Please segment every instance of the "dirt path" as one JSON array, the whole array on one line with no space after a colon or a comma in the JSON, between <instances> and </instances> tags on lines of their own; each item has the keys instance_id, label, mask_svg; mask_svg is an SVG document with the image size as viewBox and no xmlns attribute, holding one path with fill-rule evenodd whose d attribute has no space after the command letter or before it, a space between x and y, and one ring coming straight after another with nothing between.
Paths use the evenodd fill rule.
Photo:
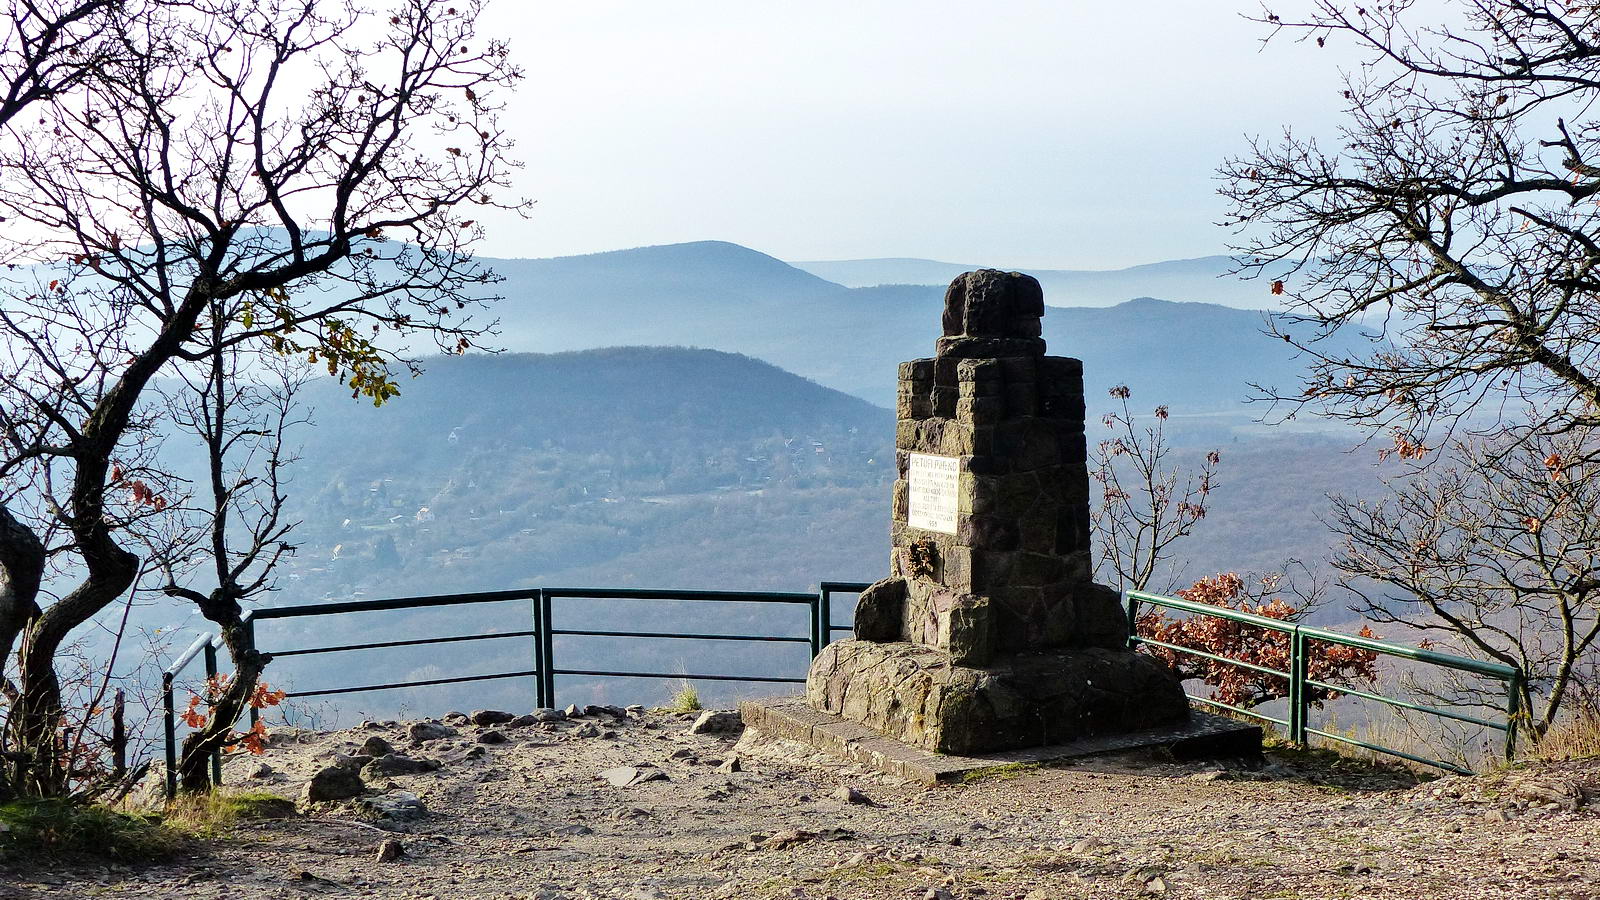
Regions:
<instances>
[{"instance_id":1,"label":"dirt path","mask_svg":"<svg viewBox=\"0 0 1600 900\"><path fill-rule=\"evenodd\" d=\"M412 821L385 820L349 801L305 806L295 818L247 822L178 863L149 866L0 871L0 897L216 898L220 900L326 897L550 900L696 898L1047 900L1086 897L1260 898L1592 898L1600 895L1600 799L1600 763L1576 763L1414 786L1399 776L1277 757L1261 772L1120 758L1011 773L937 790L897 783L822 759L796 746L685 733L693 717L654 713L618 719L599 713L573 721L482 727L456 721L459 734L412 745L403 726L387 724L322 735L280 733L265 757L230 760L228 783L299 798L309 777L378 735L394 745L397 756L441 762L437 771L383 777L367 770L368 796L390 801L393 817L411 814L403 790L425 802L427 814ZM386 838L403 843L402 859L379 863L376 852ZM612 778L665 776L619 788L596 773L627 767ZM848 786L873 802L848 802L838 794ZM493 729L505 743L479 743Z\"/></svg>"}]
</instances>

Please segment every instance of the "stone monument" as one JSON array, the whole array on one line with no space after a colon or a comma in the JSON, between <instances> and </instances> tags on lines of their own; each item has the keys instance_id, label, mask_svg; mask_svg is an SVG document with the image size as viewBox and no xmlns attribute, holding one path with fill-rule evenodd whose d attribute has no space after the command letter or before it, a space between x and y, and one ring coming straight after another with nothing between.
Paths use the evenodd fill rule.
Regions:
<instances>
[{"instance_id":1,"label":"stone monument","mask_svg":"<svg viewBox=\"0 0 1600 900\"><path fill-rule=\"evenodd\" d=\"M829 644L815 660L808 675L807 701L814 710L858 723L883 736L936 753L967 755L1066 743L1083 738L1181 725L1190 712L1177 680L1158 661L1127 648L1127 622L1117 592L1092 580L1082 364L1076 359L1046 356L1041 331L1043 291L1034 277L983 269L955 278L945 297L942 334L934 357L900 365L896 433L898 477L893 491L891 575L860 595L853 639Z\"/></svg>"}]
</instances>

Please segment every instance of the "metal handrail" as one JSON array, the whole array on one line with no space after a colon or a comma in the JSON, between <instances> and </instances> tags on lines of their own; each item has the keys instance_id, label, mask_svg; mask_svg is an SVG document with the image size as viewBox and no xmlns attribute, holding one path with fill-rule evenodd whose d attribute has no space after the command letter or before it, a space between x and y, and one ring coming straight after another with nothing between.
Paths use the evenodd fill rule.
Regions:
<instances>
[{"instance_id":1,"label":"metal handrail","mask_svg":"<svg viewBox=\"0 0 1600 900\"><path fill-rule=\"evenodd\" d=\"M1130 647L1146 644L1285 678L1289 683L1289 719L1279 719L1209 698L1188 695L1192 701L1285 726L1290 742L1304 746L1309 734L1463 775L1471 771L1455 764L1414 755L1392 748L1308 727L1310 687L1344 693L1396 707L1505 732L1504 755L1509 761L1515 753L1522 673L1515 667L1295 623L1194 601L1140 591L1128 591L1126 610ZM1308 640L1336 644L1500 680L1506 684L1506 722L1495 722L1448 710L1309 678L1306 647ZM1140 603L1226 620L1291 636L1291 663L1287 672L1137 635L1137 625Z\"/></svg>"},{"instance_id":2,"label":"metal handrail","mask_svg":"<svg viewBox=\"0 0 1600 900\"><path fill-rule=\"evenodd\" d=\"M817 593L766 591L722 591L614 588L545 588L419 596L260 608L246 613L243 620L248 647L256 649L255 622L266 620L515 601L530 601L532 629L472 635L457 635L261 651L273 656L295 656L511 638L532 638L531 669L412 681L323 688L291 692L286 696L302 698L521 677L535 677L537 706L555 706L555 676L662 678L725 682L804 683L805 679L784 675L692 674L559 668L554 663L554 637L577 636L659 640L675 639L808 644L813 659L838 631L849 629L831 623L831 600L834 593L859 592L869 585L855 582L822 582ZM613 599L760 603L807 606L809 625L807 635L705 633L553 628L553 602L562 599ZM208 675L215 675L221 634L202 634L163 673L168 796L176 795L177 743L174 681L198 657L204 656ZM220 754L212 755L213 782L220 783ZM252 727L259 714L253 707L248 713Z\"/></svg>"}]
</instances>

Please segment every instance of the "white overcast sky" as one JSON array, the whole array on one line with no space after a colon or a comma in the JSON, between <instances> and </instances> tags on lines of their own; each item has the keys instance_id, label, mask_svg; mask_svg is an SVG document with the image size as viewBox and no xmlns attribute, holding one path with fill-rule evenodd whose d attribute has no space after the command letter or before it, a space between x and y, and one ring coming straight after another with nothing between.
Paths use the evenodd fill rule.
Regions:
<instances>
[{"instance_id":1,"label":"white overcast sky","mask_svg":"<svg viewBox=\"0 0 1600 900\"><path fill-rule=\"evenodd\" d=\"M508 36L527 77L508 114L527 168L518 176L522 194L537 201L531 221L494 220L483 254L504 257L543 257L703 239L731 240L788 260L913 256L971 264L1106 269L1225 252L1213 172L1224 155L1241 151L1245 134L1273 134L1289 122L1325 133L1339 112L1338 52L1284 42L1261 49L1262 28L1240 17L1256 8L1246 0L1147 0L1133 4L1071 0L868 0L807 2L654 0L496 1L484 23L487 34Z\"/></svg>"}]
</instances>

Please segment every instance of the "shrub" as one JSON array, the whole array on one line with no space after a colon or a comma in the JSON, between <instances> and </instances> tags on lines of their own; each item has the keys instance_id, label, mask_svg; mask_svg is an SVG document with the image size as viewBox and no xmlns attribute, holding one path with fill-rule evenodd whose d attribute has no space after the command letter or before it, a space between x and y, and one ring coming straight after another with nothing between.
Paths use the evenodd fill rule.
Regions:
<instances>
[{"instance_id":1,"label":"shrub","mask_svg":"<svg viewBox=\"0 0 1600 900\"><path fill-rule=\"evenodd\" d=\"M1171 618L1159 607L1142 613L1135 624L1139 636L1279 671L1290 671L1292 640L1290 634L1210 616ZM1164 662L1181 680L1199 680L1213 688L1210 698L1216 701L1247 709L1289 695L1289 679L1161 647L1143 644L1142 650ZM1251 597L1245 579L1235 573L1222 573L1175 592L1183 599L1288 622L1299 621L1310 607L1294 605L1274 595L1275 582L1267 581L1262 596ZM1335 684L1371 683L1376 677L1377 652L1308 641L1307 675L1314 680ZM1337 693L1326 688L1308 687L1307 700L1314 707L1337 697ZM1373 637L1369 628L1362 627L1360 636Z\"/></svg>"}]
</instances>

